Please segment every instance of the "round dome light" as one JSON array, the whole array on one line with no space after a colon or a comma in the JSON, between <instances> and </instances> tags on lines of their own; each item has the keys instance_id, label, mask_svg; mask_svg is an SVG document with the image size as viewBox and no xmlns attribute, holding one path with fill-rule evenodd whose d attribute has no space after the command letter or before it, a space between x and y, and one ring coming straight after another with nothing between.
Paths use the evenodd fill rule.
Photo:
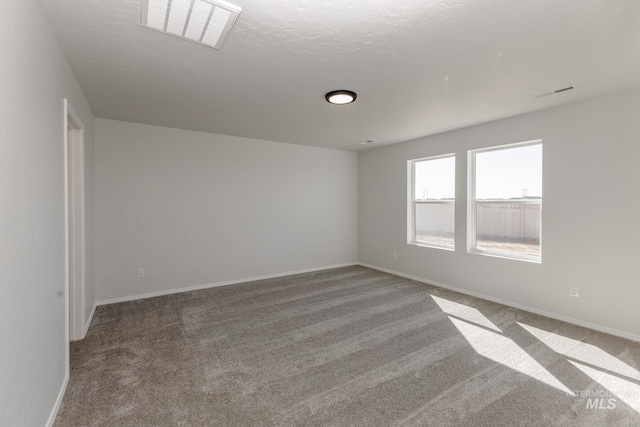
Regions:
<instances>
[{"instance_id":1,"label":"round dome light","mask_svg":"<svg viewBox=\"0 0 640 427\"><path fill-rule=\"evenodd\" d=\"M329 103L338 105L342 105L351 103L355 101L358 95L355 92L347 90L335 90L337 91L332 91L326 94L325 98Z\"/></svg>"}]
</instances>

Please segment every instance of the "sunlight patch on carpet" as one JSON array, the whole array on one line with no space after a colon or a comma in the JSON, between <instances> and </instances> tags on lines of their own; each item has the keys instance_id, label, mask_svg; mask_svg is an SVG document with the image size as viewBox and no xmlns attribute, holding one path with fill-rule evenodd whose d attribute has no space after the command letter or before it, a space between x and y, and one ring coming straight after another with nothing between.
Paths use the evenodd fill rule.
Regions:
<instances>
[{"instance_id":1,"label":"sunlight patch on carpet","mask_svg":"<svg viewBox=\"0 0 640 427\"><path fill-rule=\"evenodd\" d=\"M562 336L558 334L546 331L518 322L517 323L522 327L557 353L618 374L640 381L640 372L612 355L593 345Z\"/></svg>"},{"instance_id":2,"label":"sunlight patch on carpet","mask_svg":"<svg viewBox=\"0 0 640 427\"><path fill-rule=\"evenodd\" d=\"M432 298L444 313L451 315L501 333L503 332L485 316L480 311L475 308L432 295L431 296Z\"/></svg>"},{"instance_id":3,"label":"sunlight patch on carpet","mask_svg":"<svg viewBox=\"0 0 640 427\"><path fill-rule=\"evenodd\" d=\"M569 360L571 364L608 390L611 393L637 412L640 412L640 385L630 381L611 374L580 363Z\"/></svg>"},{"instance_id":4,"label":"sunlight patch on carpet","mask_svg":"<svg viewBox=\"0 0 640 427\"><path fill-rule=\"evenodd\" d=\"M451 317L449 318L452 322L477 353L487 358L544 383L561 391L570 395L574 393L548 371L530 355L509 338L464 321Z\"/></svg>"}]
</instances>

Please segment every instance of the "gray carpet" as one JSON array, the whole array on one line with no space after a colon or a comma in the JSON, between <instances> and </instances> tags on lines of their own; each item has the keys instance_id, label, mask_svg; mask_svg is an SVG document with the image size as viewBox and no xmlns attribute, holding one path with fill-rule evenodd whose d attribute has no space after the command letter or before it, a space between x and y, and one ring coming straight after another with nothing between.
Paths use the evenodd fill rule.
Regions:
<instances>
[{"instance_id":1,"label":"gray carpet","mask_svg":"<svg viewBox=\"0 0 640 427\"><path fill-rule=\"evenodd\" d=\"M510 426L640 426L640 344L362 267L354 266L99 307L86 339L71 345L71 379L55 426Z\"/></svg>"}]
</instances>

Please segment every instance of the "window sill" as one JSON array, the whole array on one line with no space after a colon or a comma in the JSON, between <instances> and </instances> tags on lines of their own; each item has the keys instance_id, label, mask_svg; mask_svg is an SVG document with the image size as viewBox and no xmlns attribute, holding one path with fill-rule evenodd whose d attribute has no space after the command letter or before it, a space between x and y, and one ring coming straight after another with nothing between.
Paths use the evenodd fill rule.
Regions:
<instances>
[{"instance_id":1,"label":"window sill","mask_svg":"<svg viewBox=\"0 0 640 427\"><path fill-rule=\"evenodd\" d=\"M455 247L447 246L443 246L435 244L431 244L422 242L408 242L409 246L410 245L426 248L443 250L453 252L455 252Z\"/></svg>"},{"instance_id":2,"label":"window sill","mask_svg":"<svg viewBox=\"0 0 640 427\"><path fill-rule=\"evenodd\" d=\"M542 264L541 257L532 257L512 255L507 253L486 251L483 251L475 249L471 249L466 252L472 254L491 257L504 259L508 260L521 261L536 264Z\"/></svg>"}]
</instances>

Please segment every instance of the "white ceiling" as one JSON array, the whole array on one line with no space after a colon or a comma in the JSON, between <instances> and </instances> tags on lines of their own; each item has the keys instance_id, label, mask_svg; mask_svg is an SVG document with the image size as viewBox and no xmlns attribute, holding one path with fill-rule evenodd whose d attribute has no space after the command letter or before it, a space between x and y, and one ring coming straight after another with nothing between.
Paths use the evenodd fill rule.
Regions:
<instances>
[{"instance_id":1,"label":"white ceiling","mask_svg":"<svg viewBox=\"0 0 640 427\"><path fill-rule=\"evenodd\" d=\"M97 117L322 147L355 150L399 142L591 97L603 93L640 85L640 0L229 0L243 9L221 51L173 38L138 26L139 0L42 0L73 70ZM337 89L350 89L359 93L356 103L335 107L324 100L324 93ZM576 84L580 89L538 99L531 95ZM377 142L364 146L357 143L370 138Z\"/></svg>"}]
</instances>

